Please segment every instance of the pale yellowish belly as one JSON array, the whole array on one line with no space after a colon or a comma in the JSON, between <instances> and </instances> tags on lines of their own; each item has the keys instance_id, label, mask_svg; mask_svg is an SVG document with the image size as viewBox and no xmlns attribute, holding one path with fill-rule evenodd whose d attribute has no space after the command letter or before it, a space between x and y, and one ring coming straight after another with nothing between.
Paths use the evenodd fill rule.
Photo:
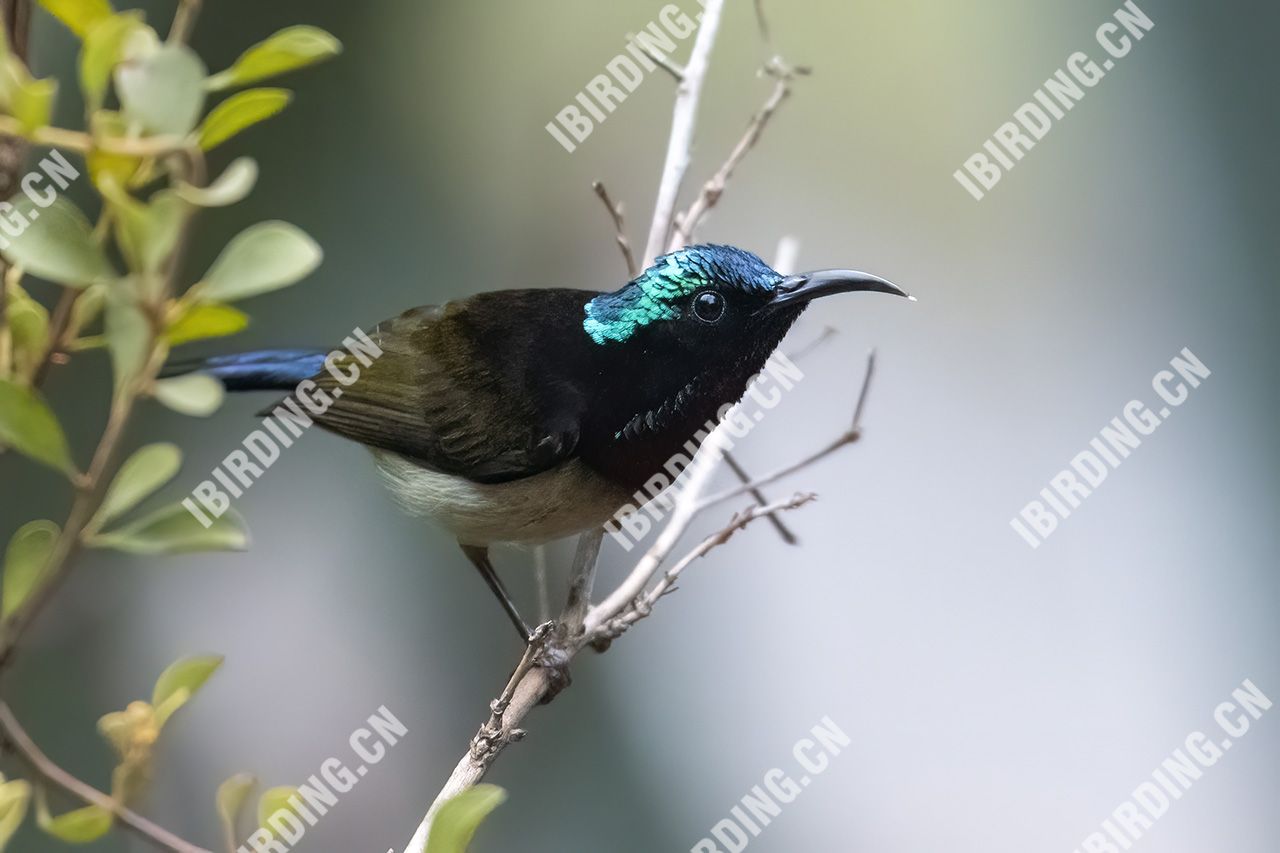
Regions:
<instances>
[{"instance_id":1,"label":"pale yellowish belly","mask_svg":"<svg viewBox=\"0 0 1280 853\"><path fill-rule=\"evenodd\" d=\"M431 471L389 451L372 451L382 479L400 506L409 514L431 518L453 534L461 544L484 546L495 543L539 544L573 535L604 523L632 497L575 460L534 476L499 484L476 483L457 476Z\"/></svg>"}]
</instances>

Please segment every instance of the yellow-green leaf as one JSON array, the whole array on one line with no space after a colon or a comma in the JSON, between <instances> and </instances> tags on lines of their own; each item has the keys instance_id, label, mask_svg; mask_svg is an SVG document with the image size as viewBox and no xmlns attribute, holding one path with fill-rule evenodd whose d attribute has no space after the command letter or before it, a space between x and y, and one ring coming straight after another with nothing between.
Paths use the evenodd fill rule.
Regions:
<instances>
[{"instance_id":1,"label":"yellow-green leaf","mask_svg":"<svg viewBox=\"0 0 1280 853\"><path fill-rule=\"evenodd\" d=\"M283 222L271 221L251 226L240 233L225 247L207 273L200 287L201 298L227 302L249 297L290 285L313 271L320 264L323 254L316 242L295 226Z\"/></svg>"},{"instance_id":2,"label":"yellow-green leaf","mask_svg":"<svg viewBox=\"0 0 1280 853\"><path fill-rule=\"evenodd\" d=\"M9 261L23 267L26 272L67 286L83 288L97 280L113 277L115 273L101 248L93 238L91 225L83 213L73 204L60 196L46 207L39 207L30 197L24 197L13 203L13 209L0 225L0 229L8 240L8 246L0 250Z\"/></svg>"},{"instance_id":3,"label":"yellow-green leaf","mask_svg":"<svg viewBox=\"0 0 1280 853\"><path fill-rule=\"evenodd\" d=\"M269 789L263 793L259 800L258 813L259 825L275 834L275 829L271 824L274 815L279 822L285 822L286 819L277 815L278 812L285 812L301 824L301 819L296 809L288 801L298 795L298 788L291 786L278 786Z\"/></svg>"},{"instance_id":4,"label":"yellow-green leaf","mask_svg":"<svg viewBox=\"0 0 1280 853\"><path fill-rule=\"evenodd\" d=\"M108 0L39 0L40 5L66 25L77 36L83 38L95 24L111 16L113 11Z\"/></svg>"},{"instance_id":5,"label":"yellow-green leaf","mask_svg":"<svg viewBox=\"0 0 1280 853\"><path fill-rule=\"evenodd\" d=\"M157 443L141 447L123 464L112 482L96 515L89 525L91 529L98 529L130 510L171 480L177 473L181 465L182 454L178 447L171 443Z\"/></svg>"},{"instance_id":6,"label":"yellow-green leaf","mask_svg":"<svg viewBox=\"0 0 1280 853\"><path fill-rule=\"evenodd\" d=\"M14 355L14 365L19 376L28 376L43 359L47 350L49 341L49 317L47 309L15 285L11 290L7 310L7 321L11 332Z\"/></svg>"},{"instance_id":7,"label":"yellow-green leaf","mask_svg":"<svg viewBox=\"0 0 1280 853\"><path fill-rule=\"evenodd\" d=\"M218 518L209 518L210 524L207 528L180 503L158 510L115 530L97 534L86 540L91 547L111 549L139 555L156 555L221 550L244 550L248 545L248 536L242 521L236 513L230 511Z\"/></svg>"},{"instance_id":8,"label":"yellow-green leaf","mask_svg":"<svg viewBox=\"0 0 1280 853\"><path fill-rule=\"evenodd\" d=\"M58 470L70 474L75 471L65 437L56 417L38 393L7 380L0 379L0 443Z\"/></svg>"},{"instance_id":9,"label":"yellow-green leaf","mask_svg":"<svg viewBox=\"0 0 1280 853\"><path fill-rule=\"evenodd\" d=\"M243 130L276 114L285 108L293 95L287 90L276 88L256 88L235 94L215 107L205 119L198 131L199 144L202 149L210 150Z\"/></svg>"},{"instance_id":10,"label":"yellow-green leaf","mask_svg":"<svg viewBox=\"0 0 1280 853\"><path fill-rule=\"evenodd\" d=\"M340 42L330 34L316 27L301 25L286 28L274 34L267 39L247 49L230 68L210 77L206 83L208 90L215 91L243 85L309 65L339 54L342 48Z\"/></svg>"},{"instance_id":11,"label":"yellow-green leaf","mask_svg":"<svg viewBox=\"0 0 1280 853\"><path fill-rule=\"evenodd\" d=\"M17 831L26 815L31 793L30 784L24 780L12 780L0 784L0 851L4 851L12 837Z\"/></svg>"},{"instance_id":12,"label":"yellow-green leaf","mask_svg":"<svg viewBox=\"0 0 1280 853\"><path fill-rule=\"evenodd\" d=\"M218 788L216 794L216 807L223 830L228 849L234 849L238 846L237 841L238 836L236 828L238 820L248 796L257 783L256 777L247 773L239 773L225 780Z\"/></svg>"},{"instance_id":13,"label":"yellow-green leaf","mask_svg":"<svg viewBox=\"0 0 1280 853\"><path fill-rule=\"evenodd\" d=\"M225 392L222 383L215 378L206 374L193 373L181 376L159 380L154 383L152 392L157 401L169 408L182 414L198 417L206 417L216 411L224 400Z\"/></svg>"},{"instance_id":14,"label":"yellow-green leaf","mask_svg":"<svg viewBox=\"0 0 1280 853\"><path fill-rule=\"evenodd\" d=\"M206 187L200 188L180 181L175 188L176 193L187 202L202 207L219 207L234 204L247 196L254 186L258 173L257 163L251 157L240 157L233 161L216 180Z\"/></svg>"},{"instance_id":15,"label":"yellow-green leaf","mask_svg":"<svg viewBox=\"0 0 1280 853\"><path fill-rule=\"evenodd\" d=\"M3 598L0 607L0 617L7 618L21 606L35 589L43 582L49 560L60 532L58 525L49 520L38 520L26 523L16 531L6 549L3 573Z\"/></svg>"},{"instance_id":16,"label":"yellow-green leaf","mask_svg":"<svg viewBox=\"0 0 1280 853\"><path fill-rule=\"evenodd\" d=\"M100 316L106 300L107 290L105 284L97 284L89 287L82 291L73 308L69 333L75 335L81 332L96 320Z\"/></svg>"},{"instance_id":17,"label":"yellow-green leaf","mask_svg":"<svg viewBox=\"0 0 1280 853\"><path fill-rule=\"evenodd\" d=\"M442 805L432 823L425 853L464 853L480 823L499 805L506 799L506 792L500 787L490 784L480 784L457 795Z\"/></svg>"},{"instance_id":18,"label":"yellow-green leaf","mask_svg":"<svg viewBox=\"0 0 1280 853\"><path fill-rule=\"evenodd\" d=\"M53 817L50 813L42 788L37 788L36 797L36 807L37 823L46 833L60 840L71 843L82 844L96 840L104 835L112 828L113 816L110 812L98 806L91 805Z\"/></svg>"},{"instance_id":19,"label":"yellow-green leaf","mask_svg":"<svg viewBox=\"0 0 1280 853\"><path fill-rule=\"evenodd\" d=\"M99 20L92 25L85 35L79 61L79 73L81 86L89 110L94 111L101 107L113 70L118 63L125 59L127 46L135 33L146 28L141 11L128 11Z\"/></svg>"},{"instance_id":20,"label":"yellow-green leaf","mask_svg":"<svg viewBox=\"0 0 1280 853\"><path fill-rule=\"evenodd\" d=\"M157 680L153 692L152 703L156 710L156 721L158 726L162 727L175 710L183 706L203 685L223 663L224 657L216 655L207 655L184 658L170 665Z\"/></svg>"},{"instance_id":21,"label":"yellow-green leaf","mask_svg":"<svg viewBox=\"0 0 1280 853\"><path fill-rule=\"evenodd\" d=\"M116 89L126 116L139 123L145 131L156 134L186 135L195 125L203 108L205 69L203 62L189 47L181 44L166 44L149 55L130 59L115 69Z\"/></svg>"},{"instance_id":22,"label":"yellow-green leaf","mask_svg":"<svg viewBox=\"0 0 1280 853\"><path fill-rule=\"evenodd\" d=\"M9 110L27 132L49 125L57 92L57 81L51 78L39 80L30 79L15 87L10 94Z\"/></svg>"},{"instance_id":23,"label":"yellow-green leaf","mask_svg":"<svg viewBox=\"0 0 1280 853\"><path fill-rule=\"evenodd\" d=\"M15 117L27 132L48 124L56 89L56 81L52 79L38 80L33 78L25 64L11 52L7 37L0 31L0 104Z\"/></svg>"},{"instance_id":24,"label":"yellow-green leaf","mask_svg":"<svg viewBox=\"0 0 1280 853\"><path fill-rule=\"evenodd\" d=\"M247 327L249 319L246 314L231 306L214 302L200 303L184 313L169 327L166 337L171 346L198 340L225 336L237 333Z\"/></svg>"}]
</instances>

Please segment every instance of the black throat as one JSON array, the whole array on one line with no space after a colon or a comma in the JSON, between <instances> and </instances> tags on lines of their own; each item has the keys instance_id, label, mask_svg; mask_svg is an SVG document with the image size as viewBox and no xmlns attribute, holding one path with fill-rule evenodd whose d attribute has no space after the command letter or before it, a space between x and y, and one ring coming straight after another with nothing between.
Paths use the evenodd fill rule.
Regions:
<instances>
[{"instance_id":1,"label":"black throat","mask_svg":"<svg viewBox=\"0 0 1280 853\"><path fill-rule=\"evenodd\" d=\"M638 491L658 473L673 479L717 422L720 409L741 399L751 379L758 374L806 305L784 307L754 327L750 338L708 351L674 341L659 328L646 327L625 342L595 345L588 382L591 396L579 445L579 455L585 464L630 492Z\"/></svg>"}]
</instances>

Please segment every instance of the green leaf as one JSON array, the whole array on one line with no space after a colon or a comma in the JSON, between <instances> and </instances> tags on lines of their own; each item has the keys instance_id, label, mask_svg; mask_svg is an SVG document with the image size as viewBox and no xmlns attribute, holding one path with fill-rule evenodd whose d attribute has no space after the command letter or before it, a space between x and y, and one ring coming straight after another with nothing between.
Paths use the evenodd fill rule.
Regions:
<instances>
[{"instance_id":1,"label":"green leaf","mask_svg":"<svg viewBox=\"0 0 1280 853\"><path fill-rule=\"evenodd\" d=\"M66 25L77 37L84 38L93 26L112 15L113 10L108 0L39 0L40 5Z\"/></svg>"},{"instance_id":2,"label":"green leaf","mask_svg":"<svg viewBox=\"0 0 1280 853\"><path fill-rule=\"evenodd\" d=\"M215 378L206 374L194 373L155 381L152 392L157 401L176 412L190 416L205 417L215 412L224 400L225 392L222 383Z\"/></svg>"},{"instance_id":3,"label":"green leaf","mask_svg":"<svg viewBox=\"0 0 1280 853\"><path fill-rule=\"evenodd\" d=\"M79 74L81 86L89 112L101 108L115 66L126 58L126 49L135 33L147 29L140 11L129 11L104 18L93 24L86 33L79 61Z\"/></svg>"},{"instance_id":4,"label":"green leaf","mask_svg":"<svg viewBox=\"0 0 1280 853\"><path fill-rule=\"evenodd\" d=\"M231 511L218 518L210 518L211 525L207 528L180 503L156 511L115 530L97 534L87 540L91 547L111 549L133 554L152 555L185 553L201 551L244 550L248 543L247 533L238 515Z\"/></svg>"},{"instance_id":5,"label":"green leaf","mask_svg":"<svg viewBox=\"0 0 1280 853\"><path fill-rule=\"evenodd\" d=\"M6 35L0 31L0 104L17 119L26 133L48 124L57 87L56 79L37 80L33 78L25 64L11 52Z\"/></svg>"},{"instance_id":6,"label":"green leaf","mask_svg":"<svg viewBox=\"0 0 1280 853\"><path fill-rule=\"evenodd\" d=\"M10 94L9 110L27 132L49 125L57 92L57 81L49 78L41 80L29 79L13 89Z\"/></svg>"},{"instance_id":7,"label":"green leaf","mask_svg":"<svg viewBox=\"0 0 1280 853\"><path fill-rule=\"evenodd\" d=\"M26 272L67 286L83 288L99 279L113 277L115 273L101 248L94 239L89 221L75 205L60 196L47 207L40 208L27 196L14 203L7 220L18 232L16 236L6 232L9 245L1 250L9 261L23 267Z\"/></svg>"},{"instance_id":8,"label":"green leaf","mask_svg":"<svg viewBox=\"0 0 1280 853\"><path fill-rule=\"evenodd\" d=\"M48 834L62 841L79 844L88 843L102 837L112 828L113 816L109 811L98 806L91 805L54 817L50 814L43 790L39 786L36 790L36 804L37 824Z\"/></svg>"},{"instance_id":9,"label":"green leaf","mask_svg":"<svg viewBox=\"0 0 1280 853\"><path fill-rule=\"evenodd\" d=\"M29 457L71 475L75 470L67 443L57 418L37 393L7 380L0 379L0 445L7 446Z\"/></svg>"},{"instance_id":10,"label":"green leaf","mask_svg":"<svg viewBox=\"0 0 1280 853\"><path fill-rule=\"evenodd\" d=\"M105 311L104 330L113 367L114 385L117 394L143 367L147 358L150 339L150 325L140 308L127 293L112 292L108 294Z\"/></svg>"},{"instance_id":11,"label":"green leaf","mask_svg":"<svg viewBox=\"0 0 1280 853\"><path fill-rule=\"evenodd\" d=\"M147 131L156 134L186 135L195 125L203 108L205 68L198 56L190 48L180 44L166 44L148 56L131 59L115 69L116 87L125 115L137 122Z\"/></svg>"},{"instance_id":12,"label":"green leaf","mask_svg":"<svg viewBox=\"0 0 1280 853\"><path fill-rule=\"evenodd\" d=\"M283 222L269 221L252 226L238 234L224 249L205 276L200 292L200 297L220 301L234 301L278 289L294 283L314 270L322 260L322 250L312 239L295 226Z\"/></svg>"},{"instance_id":13,"label":"green leaf","mask_svg":"<svg viewBox=\"0 0 1280 853\"><path fill-rule=\"evenodd\" d=\"M301 819L296 809L289 804L289 800L299 794L298 788L291 786L278 786L269 789L263 793L259 801L258 812L259 826L273 832L269 824L269 820L276 812L281 810L289 812Z\"/></svg>"},{"instance_id":14,"label":"green leaf","mask_svg":"<svg viewBox=\"0 0 1280 853\"><path fill-rule=\"evenodd\" d=\"M230 68L210 77L206 83L208 90L215 91L243 85L309 65L339 54L342 48L340 42L329 33L312 26L294 26L279 31L264 41L247 49Z\"/></svg>"},{"instance_id":15,"label":"green leaf","mask_svg":"<svg viewBox=\"0 0 1280 853\"><path fill-rule=\"evenodd\" d=\"M161 674L156 683L153 692L152 704L156 710L157 725L162 727L170 716L193 696L223 663L225 657L218 655L208 655L184 658L172 664Z\"/></svg>"},{"instance_id":16,"label":"green leaf","mask_svg":"<svg viewBox=\"0 0 1280 853\"><path fill-rule=\"evenodd\" d=\"M252 189L257 179L258 169L256 161L249 157L240 157L233 161L216 180L206 187L200 188L180 181L176 187L177 194L187 202L202 207L221 207L236 203L246 197Z\"/></svg>"},{"instance_id":17,"label":"green leaf","mask_svg":"<svg viewBox=\"0 0 1280 853\"><path fill-rule=\"evenodd\" d=\"M14 356L14 366L18 376L29 376L43 359L48 348L49 338L49 315L47 309L28 295L15 283L10 289L7 311L7 321L11 332Z\"/></svg>"},{"instance_id":18,"label":"green leaf","mask_svg":"<svg viewBox=\"0 0 1280 853\"><path fill-rule=\"evenodd\" d=\"M102 313L107 294L107 287L100 283L91 286L82 291L73 308L70 329L72 333L78 334L95 321Z\"/></svg>"},{"instance_id":19,"label":"green leaf","mask_svg":"<svg viewBox=\"0 0 1280 853\"><path fill-rule=\"evenodd\" d=\"M6 549L3 578L3 600L0 609L0 618L7 618L21 606L29 596L41 583L60 532L59 526L49 520L37 520L25 524L16 531Z\"/></svg>"},{"instance_id":20,"label":"green leaf","mask_svg":"<svg viewBox=\"0 0 1280 853\"><path fill-rule=\"evenodd\" d=\"M113 175L104 175L99 188L112 205L117 241L132 270L149 273L158 270L168 258L176 245L187 212L186 203L172 190L162 190L154 194L149 203L145 204L128 194Z\"/></svg>"},{"instance_id":21,"label":"green leaf","mask_svg":"<svg viewBox=\"0 0 1280 853\"><path fill-rule=\"evenodd\" d=\"M31 794L30 784L23 780L11 780L0 785L0 851L5 850L9 842L20 826L26 814Z\"/></svg>"},{"instance_id":22,"label":"green leaf","mask_svg":"<svg viewBox=\"0 0 1280 853\"><path fill-rule=\"evenodd\" d=\"M239 332L248 326L249 319L246 314L230 306L214 302L200 304L185 312L170 326L166 336L168 343L172 346L193 341L230 335Z\"/></svg>"},{"instance_id":23,"label":"green leaf","mask_svg":"<svg viewBox=\"0 0 1280 853\"><path fill-rule=\"evenodd\" d=\"M235 94L215 107L204 120L198 132L199 146L205 150L210 150L245 129L278 113L286 107L292 98L292 93L285 89L273 88L256 88Z\"/></svg>"},{"instance_id":24,"label":"green leaf","mask_svg":"<svg viewBox=\"0 0 1280 853\"><path fill-rule=\"evenodd\" d=\"M432 823L425 853L464 853L480 823L499 805L506 799L506 792L500 787L490 784L480 784L457 795L442 805Z\"/></svg>"},{"instance_id":25,"label":"green leaf","mask_svg":"<svg viewBox=\"0 0 1280 853\"><path fill-rule=\"evenodd\" d=\"M157 443L141 447L123 464L111 484L99 509L89 527L96 530L130 510L171 480L177 473L181 465L182 454L176 445L169 443Z\"/></svg>"},{"instance_id":26,"label":"green leaf","mask_svg":"<svg viewBox=\"0 0 1280 853\"><path fill-rule=\"evenodd\" d=\"M257 783L256 777L247 773L239 773L227 779L218 787L216 795L216 807L223 830L228 849L236 849L238 836L236 828L238 820L248 796Z\"/></svg>"}]
</instances>

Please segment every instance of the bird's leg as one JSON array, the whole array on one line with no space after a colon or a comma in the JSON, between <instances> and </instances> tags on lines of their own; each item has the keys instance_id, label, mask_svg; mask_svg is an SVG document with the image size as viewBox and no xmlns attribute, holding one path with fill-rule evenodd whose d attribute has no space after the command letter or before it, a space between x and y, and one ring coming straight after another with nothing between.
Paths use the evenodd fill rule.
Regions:
<instances>
[{"instance_id":1,"label":"bird's leg","mask_svg":"<svg viewBox=\"0 0 1280 853\"><path fill-rule=\"evenodd\" d=\"M566 649L561 633L553 622L544 623L532 631L520 615L504 585L493 567L486 547L460 544L462 551L479 571L497 598L526 645L525 666L532 665L542 667L548 671L549 685L541 704L549 702L571 682L567 665L572 656ZM502 709L494 709L500 721Z\"/></svg>"},{"instance_id":2,"label":"bird's leg","mask_svg":"<svg viewBox=\"0 0 1280 853\"><path fill-rule=\"evenodd\" d=\"M499 602L519 634L522 642L531 643L535 638L534 633L520 615L511 598L489 559L487 547L459 544L463 552L480 573Z\"/></svg>"}]
</instances>

